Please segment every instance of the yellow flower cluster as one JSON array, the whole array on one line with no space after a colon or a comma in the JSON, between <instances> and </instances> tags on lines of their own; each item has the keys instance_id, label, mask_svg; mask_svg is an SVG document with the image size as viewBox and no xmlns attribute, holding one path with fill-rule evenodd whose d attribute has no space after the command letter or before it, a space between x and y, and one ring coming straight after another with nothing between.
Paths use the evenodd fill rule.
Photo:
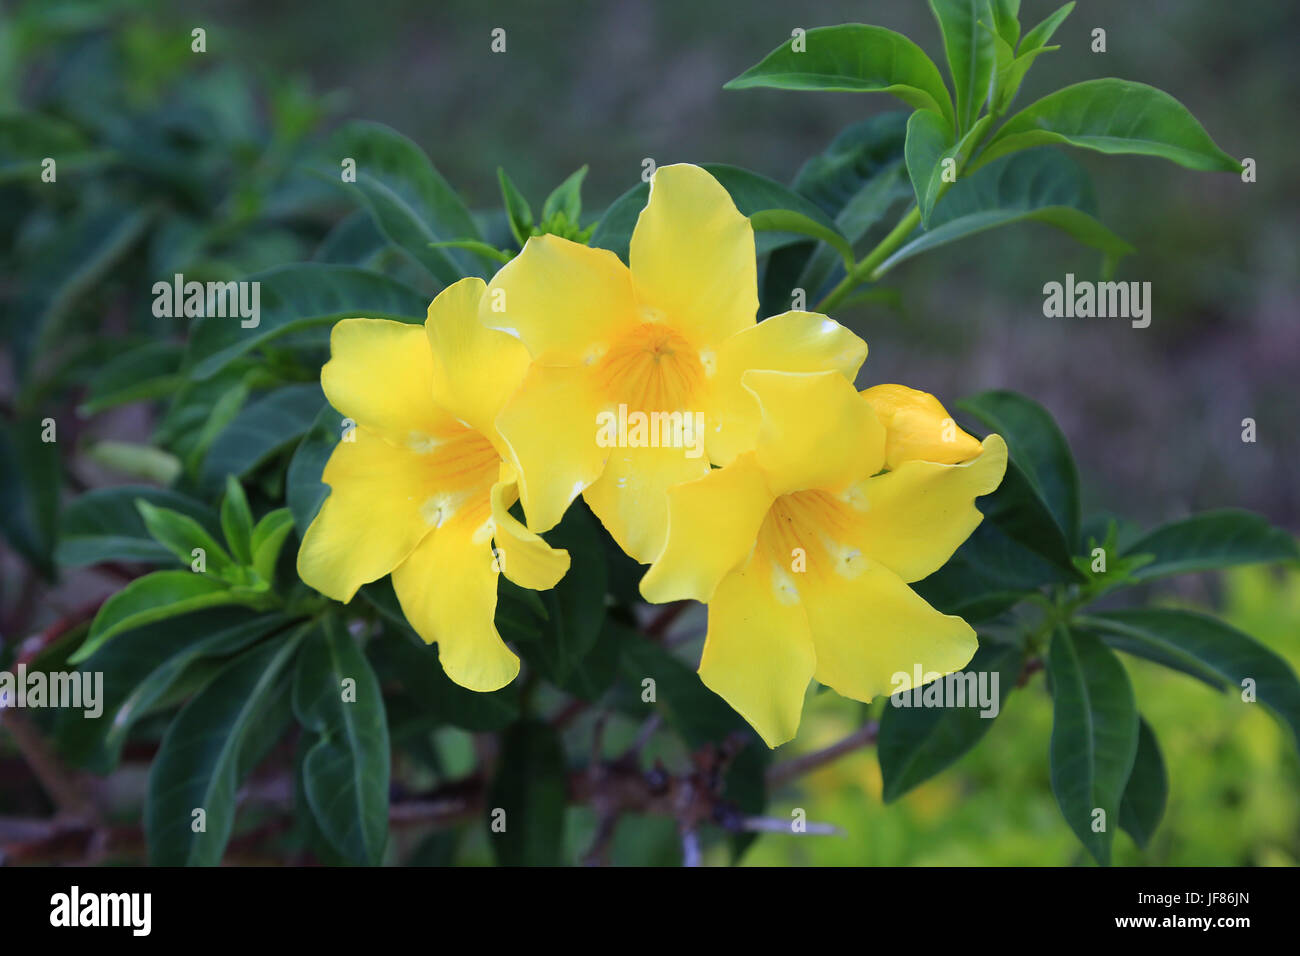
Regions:
<instances>
[{"instance_id":1,"label":"yellow flower cluster","mask_svg":"<svg viewBox=\"0 0 1300 956\"><path fill-rule=\"evenodd\" d=\"M699 674L773 746L794 737L810 679L860 701L911 687L895 675L958 670L976 649L975 633L962 619L938 613L907 586L940 568L981 520L973 499L997 488L1006 466L1006 446L996 434L980 442L959 429L934 397L896 384L859 391L852 385L868 349L859 337L824 315L794 310L759 322L754 231L721 185L698 166L678 165L658 169L624 264L615 254L552 236L536 237L489 282L466 278L437 295L423 327L383 320L349 319L336 325L321 383L333 407L357 424L323 471L332 492L304 537L297 564L304 582L345 603L362 585L389 573L404 613L424 640L436 643L448 677L471 690L491 691L512 681L520 664L494 627L498 573L526 589L551 589L568 570L570 557L542 540L579 494L629 556L649 566L640 591L652 603L691 598L708 604L708 632ZM509 512L518 500L527 525Z\"/></svg>"}]
</instances>

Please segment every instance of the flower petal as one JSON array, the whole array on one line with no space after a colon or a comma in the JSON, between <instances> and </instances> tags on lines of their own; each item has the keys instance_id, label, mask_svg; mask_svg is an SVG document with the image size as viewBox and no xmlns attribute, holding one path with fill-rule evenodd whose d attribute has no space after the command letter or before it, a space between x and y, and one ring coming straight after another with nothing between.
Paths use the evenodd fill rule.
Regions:
<instances>
[{"instance_id":1,"label":"flower petal","mask_svg":"<svg viewBox=\"0 0 1300 956\"><path fill-rule=\"evenodd\" d=\"M759 429L760 415L756 399L742 384L743 373L750 369L802 372L838 371L852 383L867 354L867 344L853 332L826 316L814 313L792 311L768 318L723 341L718 348L708 420L708 448L710 459L716 465L725 466L739 454L755 446Z\"/></svg>"},{"instance_id":2,"label":"flower petal","mask_svg":"<svg viewBox=\"0 0 1300 956\"><path fill-rule=\"evenodd\" d=\"M703 683L722 697L753 726L770 748L792 739L798 730L805 692L815 669L815 658L806 617L798 602L778 599L771 563L756 554L740 569L723 578L709 603L707 634L699 671Z\"/></svg>"},{"instance_id":3,"label":"flower petal","mask_svg":"<svg viewBox=\"0 0 1300 956\"><path fill-rule=\"evenodd\" d=\"M709 472L709 462L702 452L697 457L689 457L690 448L674 447L631 447L613 449L598 480L585 490L584 499L622 549L635 560L643 564L653 561L662 551L668 528L668 490L679 483L699 478Z\"/></svg>"},{"instance_id":4,"label":"flower petal","mask_svg":"<svg viewBox=\"0 0 1300 956\"><path fill-rule=\"evenodd\" d=\"M646 600L659 603L688 598L708 603L721 580L744 564L752 551L757 535L773 499L752 452L742 455L726 468L711 470L701 478L676 485L668 491L668 525L665 546L641 581L640 590Z\"/></svg>"},{"instance_id":5,"label":"flower petal","mask_svg":"<svg viewBox=\"0 0 1300 956\"><path fill-rule=\"evenodd\" d=\"M440 662L449 678L465 688L485 692L498 689L509 683L519 672L519 658L504 644L494 624L497 595L497 574L485 527L477 517L464 516L438 528L392 573L393 586L407 620L427 643L438 642Z\"/></svg>"},{"instance_id":6,"label":"flower petal","mask_svg":"<svg viewBox=\"0 0 1300 956\"><path fill-rule=\"evenodd\" d=\"M814 572L811 566L799 584L816 652L816 679L846 697L862 701L912 688L914 670L946 674L966 666L977 648L975 632L962 618L940 614L885 567L864 559Z\"/></svg>"},{"instance_id":7,"label":"flower petal","mask_svg":"<svg viewBox=\"0 0 1300 956\"><path fill-rule=\"evenodd\" d=\"M739 212L726 189L706 171L697 166L683 164L660 167L653 176L648 202L639 217L630 241L629 262L639 305L657 314L654 318L672 325L700 347L718 343L729 336L753 325L758 307L755 244L752 226L747 218Z\"/></svg>"},{"instance_id":8,"label":"flower petal","mask_svg":"<svg viewBox=\"0 0 1300 956\"><path fill-rule=\"evenodd\" d=\"M530 531L510 514L509 510L518 499L517 480L513 468L503 462L502 479L493 486L491 502L498 570L514 583L534 590L546 590L554 587L570 568L570 556L566 550L552 548L539 536Z\"/></svg>"},{"instance_id":9,"label":"flower petal","mask_svg":"<svg viewBox=\"0 0 1300 956\"><path fill-rule=\"evenodd\" d=\"M880 470L884 456L885 433L868 404L862 401L853 387L838 371L803 373L751 370L743 375L743 383L759 400L761 421L755 452L775 496L806 489L841 490Z\"/></svg>"},{"instance_id":10,"label":"flower petal","mask_svg":"<svg viewBox=\"0 0 1300 956\"><path fill-rule=\"evenodd\" d=\"M418 325L387 320L358 318L339 321L331 331L331 358L321 370L321 385L331 405L347 418L378 432L394 444L417 446L454 424L454 418L435 405L433 397L433 360L424 330Z\"/></svg>"},{"instance_id":11,"label":"flower petal","mask_svg":"<svg viewBox=\"0 0 1300 956\"><path fill-rule=\"evenodd\" d=\"M523 382L498 418L497 425L519 477L519 490L528 526L533 531L545 531L557 525L571 501L601 475L609 450L597 445L597 416L603 403L588 367L550 367L534 363L526 374Z\"/></svg>"},{"instance_id":12,"label":"flower petal","mask_svg":"<svg viewBox=\"0 0 1300 956\"><path fill-rule=\"evenodd\" d=\"M918 581L942 567L982 520L982 513L974 506L974 499L997 489L1006 470L1007 447L997 434L986 437L979 456L963 464L949 465L917 460L905 461L893 471L867 479L851 490L849 498L860 513L854 522L854 540L867 556L889 568L905 582Z\"/></svg>"},{"instance_id":13,"label":"flower petal","mask_svg":"<svg viewBox=\"0 0 1300 956\"><path fill-rule=\"evenodd\" d=\"M435 404L498 444L495 419L522 380L530 360L527 350L519 340L509 334L484 326L479 317L479 308L486 286L480 278L472 277L458 281L437 296L429 307L425 330L432 354L432 394Z\"/></svg>"},{"instance_id":14,"label":"flower petal","mask_svg":"<svg viewBox=\"0 0 1300 956\"><path fill-rule=\"evenodd\" d=\"M892 470L908 460L921 460L954 465L980 454L980 442L958 427L936 397L928 393L897 384L881 384L863 391L861 395L870 404L886 430L886 466Z\"/></svg>"},{"instance_id":15,"label":"flower petal","mask_svg":"<svg viewBox=\"0 0 1300 956\"><path fill-rule=\"evenodd\" d=\"M305 583L335 600L348 602L361 585L378 579L400 564L432 529L421 508L437 492L438 478L429 473L426 457L408 449L395 446L362 425L351 432L353 440L339 442L327 463L321 480L333 489L305 534L297 559L298 574Z\"/></svg>"},{"instance_id":16,"label":"flower petal","mask_svg":"<svg viewBox=\"0 0 1300 956\"><path fill-rule=\"evenodd\" d=\"M487 327L516 332L536 361L557 365L580 365L598 356L619 336L639 323L628 270L614 253L550 235L530 237L519 255L502 267L491 282L480 305L480 317Z\"/></svg>"}]
</instances>

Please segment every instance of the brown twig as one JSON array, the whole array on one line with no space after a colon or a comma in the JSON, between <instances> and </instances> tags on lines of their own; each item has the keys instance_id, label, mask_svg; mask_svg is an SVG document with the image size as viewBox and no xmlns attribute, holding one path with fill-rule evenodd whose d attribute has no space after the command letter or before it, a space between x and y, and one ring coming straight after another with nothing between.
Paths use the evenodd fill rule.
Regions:
<instances>
[{"instance_id":1,"label":"brown twig","mask_svg":"<svg viewBox=\"0 0 1300 956\"><path fill-rule=\"evenodd\" d=\"M767 781L769 786L775 788L820 767L832 762L849 753L875 743L879 730L879 722L873 720L841 740L823 749L776 764L767 770Z\"/></svg>"}]
</instances>

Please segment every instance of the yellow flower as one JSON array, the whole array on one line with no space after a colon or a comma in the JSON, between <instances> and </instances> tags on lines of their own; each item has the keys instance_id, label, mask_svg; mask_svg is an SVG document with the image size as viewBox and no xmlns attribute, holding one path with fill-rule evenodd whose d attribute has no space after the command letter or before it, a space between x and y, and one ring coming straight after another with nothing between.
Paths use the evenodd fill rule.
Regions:
<instances>
[{"instance_id":1,"label":"yellow flower","mask_svg":"<svg viewBox=\"0 0 1300 956\"><path fill-rule=\"evenodd\" d=\"M528 355L516 338L484 327L477 319L484 281L469 277L450 286L431 303L424 327L373 318L339 321L331 335L331 359L322 370L322 386L332 406L356 424L333 451L321 478L332 490L304 537L298 556L298 573L306 583L335 600L349 602L359 587L389 573L404 614L425 642L438 642L440 662L451 680L478 692L498 689L516 677L520 663L494 627L498 571L520 586L541 590L553 587L569 568L569 554L551 548L508 513L518 498L516 477L493 421L527 369Z\"/></svg>"},{"instance_id":2,"label":"yellow flower","mask_svg":"<svg viewBox=\"0 0 1300 956\"><path fill-rule=\"evenodd\" d=\"M906 454L884 473L887 446L900 442L914 450L943 450L944 412L937 402L934 434L923 434L916 417L893 417L884 425L873 410L880 393L859 395L841 374L749 371L743 385L757 398L761 419L755 447L726 466L669 490L666 546L641 581L641 592L652 603L691 598L708 603L708 629L700 670L701 679L751 723L770 747L791 739L797 731L806 687L813 678L844 696L863 701L912 688L915 672L947 674L966 665L977 647L975 633L963 619L939 613L907 586L940 568L982 519L973 499L996 489L1005 471L1007 452L1001 437L992 434L981 444L958 429L952 441L976 454L959 465Z\"/></svg>"},{"instance_id":3,"label":"yellow flower","mask_svg":"<svg viewBox=\"0 0 1300 956\"><path fill-rule=\"evenodd\" d=\"M740 383L743 372L753 368L803 372L831 370L851 382L867 353L863 340L823 315L792 311L756 323L757 295L754 231L721 185L699 166L677 165L658 168L630 243L628 267L612 253L551 236L534 237L493 279L481 306L484 324L516 333L534 358L523 383L497 422L519 471L521 498L530 529L542 531L554 526L580 492L619 545L635 559L649 564L662 548L667 520L666 489L707 474L711 464L725 465L752 445L758 430L758 407Z\"/></svg>"}]
</instances>

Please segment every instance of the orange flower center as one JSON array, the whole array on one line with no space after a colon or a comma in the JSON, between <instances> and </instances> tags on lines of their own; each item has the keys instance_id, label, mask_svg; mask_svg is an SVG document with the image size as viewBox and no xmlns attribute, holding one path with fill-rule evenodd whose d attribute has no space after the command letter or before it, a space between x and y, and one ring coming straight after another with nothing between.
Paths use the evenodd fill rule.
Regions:
<instances>
[{"instance_id":1,"label":"orange flower center","mask_svg":"<svg viewBox=\"0 0 1300 956\"><path fill-rule=\"evenodd\" d=\"M686 339L672 327L659 323L644 323L628 331L602 357L597 368L597 375L606 395L614 402L626 404L631 411L666 411L689 410L705 375L700 359Z\"/></svg>"}]
</instances>

